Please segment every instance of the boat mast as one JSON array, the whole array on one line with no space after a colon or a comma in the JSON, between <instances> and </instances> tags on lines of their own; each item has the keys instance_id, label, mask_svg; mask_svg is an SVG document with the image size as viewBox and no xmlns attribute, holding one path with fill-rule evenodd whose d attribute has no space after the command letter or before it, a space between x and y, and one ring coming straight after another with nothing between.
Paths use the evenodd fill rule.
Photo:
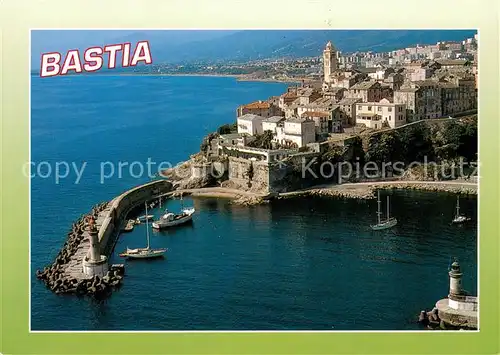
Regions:
<instances>
[{"instance_id":1,"label":"boat mast","mask_svg":"<svg viewBox=\"0 0 500 355\"><path fill-rule=\"evenodd\" d=\"M389 214L389 196L387 196L387 219L388 221L390 217Z\"/></svg>"},{"instance_id":2,"label":"boat mast","mask_svg":"<svg viewBox=\"0 0 500 355\"><path fill-rule=\"evenodd\" d=\"M459 200L459 196L457 196L457 200L456 211L456 216L458 217L460 214Z\"/></svg>"},{"instance_id":3,"label":"boat mast","mask_svg":"<svg viewBox=\"0 0 500 355\"><path fill-rule=\"evenodd\" d=\"M147 249L150 249L150 239L149 234L148 217L147 202L145 202L146 216L146 228L147 244Z\"/></svg>"},{"instance_id":4,"label":"boat mast","mask_svg":"<svg viewBox=\"0 0 500 355\"><path fill-rule=\"evenodd\" d=\"M161 211L161 195L159 198L159 207Z\"/></svg>"},{"instance_id":5,"label":"boat mast","mask_svg":"<svg viewBox=\"0 0 500 355\"><path fill-rule=\"evenodd\" d=\"M185 209L184 208L183 203L183 195L181 192L181 199L180 197L181 205L181 210Z\"/></svg>"},{"instance_id":6,"label":"boat mast","mask_svg":"<svg viewBox=\"0 0 500 355\"><path fill-rule=\"evenodd\" d=\"M377 214L378 218L378 224L381 224L381 213L382 215L381 208L380 191L379 189L378 191L378 202L377 200L378 206L378 210Z\"/></svg>"}]
</instances>

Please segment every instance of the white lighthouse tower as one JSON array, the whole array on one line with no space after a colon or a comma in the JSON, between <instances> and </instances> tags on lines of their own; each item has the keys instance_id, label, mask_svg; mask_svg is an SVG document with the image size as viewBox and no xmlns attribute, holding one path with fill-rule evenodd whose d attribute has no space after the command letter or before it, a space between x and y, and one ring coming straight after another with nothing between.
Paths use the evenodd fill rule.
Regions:
<instances>
[{"instance_id":1,"label":"white lighthouse tower","mask_svg":"<svg viewBox=\"0 0 500 355\"><path fill-rule=\"evenodd\" d=\"M338 53L336 49L332 44L330 40L326 46L323 52L323 58L324 78L324 82L329 84L332 80L332 75L338 68Z\"/></svg>"},{"instance_id":2,"label":"white lighthouse tower","mask_svg":"<svg viewBox=\"0 0 500 355\"><path fill-rule=\"evenodd\" d=\"M87 220L87 230L88 238L90 245L89 249L86 255L83 259L83 272L86 276L91 277L98 276L102 277L107 273L108 269L108 261L106 256L100 254L100 245L99 241L98 232L95 222L94 217L90 216Z\"/></svg>"},{"instance_id":3,"label":"white lighthouse tower","mask_svg":"<svg viewBox=\"0 0 500 355\"><path fill-rule=\"evenodd\" d=\"M449 294L449 298L454 298L459 297L464 295L464 291L462 287L462 278L463 274L461 271L459 263L455 260L452 264L448 274L449 274L450 285Z\"/></svg>"}]
</instances>

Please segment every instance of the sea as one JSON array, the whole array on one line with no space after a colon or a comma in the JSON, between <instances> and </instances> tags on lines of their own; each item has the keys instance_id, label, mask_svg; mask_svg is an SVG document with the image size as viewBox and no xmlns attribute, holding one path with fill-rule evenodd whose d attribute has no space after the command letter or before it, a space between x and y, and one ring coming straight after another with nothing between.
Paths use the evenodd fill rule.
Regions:
<instances>
[{"instance_id":1,"label":"sea","mask_svg":"<svg viewBox=\"0 0 500 355\"><path fill-rule=\"evenodd\" d=\"M182 204L196 207L197 212L191 224L163 232L151 232L151 247L167 247L165 259L126 261L117 256L122 249L146 246L146 225L137 225L132 232L120 235L111 259L111 263L125 263L125 278L122 287L105 299L53 294L35 275L35 271L53 262L73 222L97 203L109 200L133 186L150 180L147 164L153 169L177 164L198 151L203 137L223 124L234 122L238 105L284 93L285 83L242 82L226 77L205 77L77 75L52 78L31 77L31 272L31 330L220 330L421 330L416 320L420 311L432 309L436 301L447 296L449 285L448 266L457 257L464 272L463 287L472 294L477 294L477 197L461 197L461 210L472 218L471 223L461 226L451 225L457 196L445 193L409 191L382 191L382 202L390 193L392 214L400 221L394 229L374 232L368 226L376 221L376 202L319 197L304 197L248 207L231 204L230 200L211 198L185 198ZM179 209L180 200L163 203L162 208ZM162 212L158 207L151 212L158 217Z\"/></svg>"}]
</instances>

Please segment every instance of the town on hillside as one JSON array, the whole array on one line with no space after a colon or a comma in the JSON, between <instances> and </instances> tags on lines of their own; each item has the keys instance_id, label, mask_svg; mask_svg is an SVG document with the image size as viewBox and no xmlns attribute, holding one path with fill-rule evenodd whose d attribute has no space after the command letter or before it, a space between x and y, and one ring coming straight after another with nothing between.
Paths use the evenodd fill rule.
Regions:
<instances>
[{"instance_id":1,"label":"town on hillside","mask_svg":"<svg viewBox=\"0 0 500 355\"><path fill-rule=\"evenodd\" d=\"M343 56L330 41L324 47L322 60L323 74L321 79L291 86L281 95L245 104L236 109L236 122L220 127L217 135L211 137L202 149L205 163L198 166L196 176L205 176L214 159L228 158L224 163L229 173L228 179L245 186L247 180L254 180L261 174L260 183L250 182L256 190L280 192L287 188L272 183L285 177L287 173L278 173L279 167L272 167L274 163L295 158L314 157L335 145L344 146L354 138L398 129L419 122L431 120L443 121L451 118L475 114L477 109L477 38L471 38L459 44L440 42L435 45L395 51L389 57L382 54L373 54L373 60L380 59L373 67L361 66L355 55ZM264 166L260 171L257 162Z\"/></svg>"}]
</instances>

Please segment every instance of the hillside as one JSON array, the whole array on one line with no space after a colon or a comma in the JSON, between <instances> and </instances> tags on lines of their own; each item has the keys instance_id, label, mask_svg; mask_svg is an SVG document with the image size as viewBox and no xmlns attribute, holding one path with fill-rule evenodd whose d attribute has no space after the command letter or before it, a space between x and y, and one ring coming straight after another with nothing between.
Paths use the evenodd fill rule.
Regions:
<instances>
[{"instance_id":1,"label":"hillside","mask_svg":"<svg viewBox=\"0 0 500 355\"><path fill-rule=\"evenodd\" d=\"M185 31L175 30L153 31L80 31L34 31L32 35L32 64L37 68L40 54L44 52L58 51L64 53L68 50L77 48L81 50L91 46L113 43L135 42L141 40L149 40L153 57L154 63L180 63L230 61L245 61L263 58L302 57L320 55L327 41L331 40L341 52L368 51L385 51L398 49L417 44L430 44L446 40L462 40L476 34L475 30L264 30L218 31L214 30L200 31Z\"/></svg>"},{"instance_id":2,"label":"hillside","mask_svg":"<svg viewBox=\"0 0 500 355\"><path fill-rule=\"evenodd\" d=\"M327 41L331 40L340 51L345 52L366 51L370 50L379 52L398 49L417 44L433 44L438 41L449 40L463 40L468 37L472 37L476 32L471 30L320 30L248 30L235 32L229 35L205 41L199 41L168 47L154 49L157 59L168 62L180 62L230 60L239 60L244 61L264 58L299 57L317 56L321 54Z\"/></svg>"}]
</instances>

